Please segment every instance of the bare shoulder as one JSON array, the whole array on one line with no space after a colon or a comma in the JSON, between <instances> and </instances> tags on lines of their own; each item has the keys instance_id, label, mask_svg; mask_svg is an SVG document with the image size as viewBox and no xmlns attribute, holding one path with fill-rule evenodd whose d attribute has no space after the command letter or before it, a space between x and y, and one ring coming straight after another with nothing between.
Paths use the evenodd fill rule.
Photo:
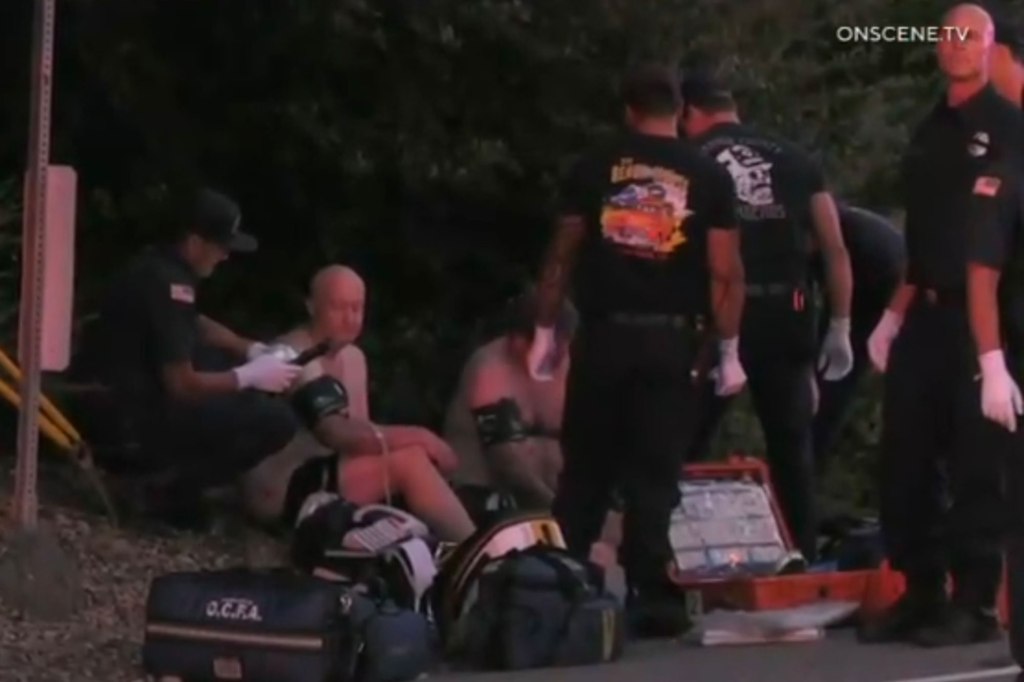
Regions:
<instances>
[{"instance_id":1,"label":"bare shoulder","mask_svg":"<svg viewBox=\"0 0 1024 682\"><path fill-rule=\"evenodd\" d=\"M339 351L339 360L348 368L359 371L365 374L367 370L367 360L364 351L358 346L354 344L350 344Z\"/></svg>"},{"instance_id":2,"label":"bare shoulder","mask_svg":"<svg viewBox=\"0 0 1024 682\"><path fill-rule=\"evenodd\" d=\"M468 380L481 375L497 375L508 373L510 369L508 360L503 349L504 337L499 337L480 346L470 355L463 369L463 378Z\"/></svg>"}]
</instances>

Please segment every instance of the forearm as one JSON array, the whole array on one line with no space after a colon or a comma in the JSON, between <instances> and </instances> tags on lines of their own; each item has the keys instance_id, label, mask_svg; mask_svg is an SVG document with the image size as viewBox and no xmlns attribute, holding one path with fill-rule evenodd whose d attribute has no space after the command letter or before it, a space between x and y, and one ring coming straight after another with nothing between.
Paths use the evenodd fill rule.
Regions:
<instances>
[{"instance_id":1,"label":"forearm","mask_svg":"<svg viewBox=\"0 0 1024 682\"><path fill-rule=\"evenodd\" d=\"M724 339L735 338L739 333L745 299L745 285L742 265L737 265L728 276L713 278L711 282L711 302L712 312L716 328L720 337Z\"/></svg>"},{"instance_id":2,"label":"forearm","mask_svg":"<svg viewBox=\"0 0 1024 682\"><path fill-rule=\"evenodd\" d=\"M216 395L230 394L239 391L238 378L234 372L172 372L165 372L165 385L170 395L175 399L181 401L193 401Z\"/></svg>"},{"instance_id":3,"label":"forearm","mask_svg":"<svg viewBox=\"0 0 1024 682\"><path fill-rule=\"evenodd\" d=\"M374 426L367 421L347 417L340 414L335 414L320 419L313 431L318 440L327 447L343 455L353 455L382 454L381 444Z\"/></svg>"},{"instance_id":4,"label":"forearm","mask_svg":"<svg viewBox=\"0 0 1024 682\"><path fill-rule=\"evenodd\" d=\"M240 336L222 324L208 317L200 315L198 319L198 326L200 337L205 344L230 352L240 357L245 357L249 347L254 342Z\"/></svg>"},{"instance_id":5,"label":"forearm","mask_svg":"<svg viewBox=\"0 0 1024 682\"><path fill-rule=\"evenodd\" d=\"M901 282L892 297L887 307L891 311L901 316L905 315L911 304L916 296L917 290L916 285Z\"/></svg>"},{"instance_id":6,"label":"forearm","mask_svg":"<svg viewBox=\"0 0 1024 682\"><path fill-rule=\"evenodd\" d=\"M412 446L424 444L419 427L395 426L381 426L373 424L367 420L343 416L339 414L322 419L314 430L315 434L324 445L343 454L382 454L381 437L389 452Z\"/></svg>"},{"instance_id":7,"label":"forearm","mask_svg":"<svg viewBox=\"0 0 1024 682\"><path fill-rule=\"evenodd\" d=\"M849 318L850 314L853 291L853 283L852 270L848 252L844 245L832 249L824 255L827 277L831 315L836 318Z\"/></svg>"},{"instance_id":8,"label":"forearm","mask_svg":"<svg viewBox=\"0 0 1024 682\"><path fill-rule=\"evenodd\" d=\"M584 229L584 224L582 218L575 216L561 218L554 238L548 248L543 261L537 291L538 300L537 325L549 328L555 326L566 297L575 262L577 252Z\"/></svg>"},{"instance_id":9,"label":"forearm","mask_svg":"<svg viewBox=\"0 0 1024 682\"><path fill-rule=\"evenodd\" d=\"M998 308L998 288L1000 276L998 271L982 266L969 264L967 279L968 312L971 331L977 348L978 356L1001 348L1001 335Z\"/></svg>"}]
</instances>

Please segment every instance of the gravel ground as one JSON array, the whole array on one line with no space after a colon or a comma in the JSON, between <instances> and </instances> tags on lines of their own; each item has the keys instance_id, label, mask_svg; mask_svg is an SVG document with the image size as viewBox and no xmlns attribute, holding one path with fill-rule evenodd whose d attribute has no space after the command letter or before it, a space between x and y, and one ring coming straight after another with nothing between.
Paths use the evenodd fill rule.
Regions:
<instances>
[{"instance_id":1,"label":"gravel ground","mask_svg":"<svg viewBox=\"0 0 1024 682\"><path fill-rule=\"evenodd\" d=\"M78 483L69 483L69 470L51 464L42 474L40 519L51 527L80 575L82 589L77 610L68 622L43 622L29 619L8 604L0 603L0 676L6 682L62 682L74 680L100 680L110 682L144 680L140 665L145 603L149 582L156 575L172 571L222 567L244 563L265 565L283 557L283 545L263 533L246 528L239 519L228 518L209 535L177 534L158 529L126 525L115 529L103 514L91 510L87 493ZM0 559L8 548L10 493L12 486L11 463L6 457L0 463L0 525L5 533L5 541L0 544Z\"/></svg>"}]
</instances>

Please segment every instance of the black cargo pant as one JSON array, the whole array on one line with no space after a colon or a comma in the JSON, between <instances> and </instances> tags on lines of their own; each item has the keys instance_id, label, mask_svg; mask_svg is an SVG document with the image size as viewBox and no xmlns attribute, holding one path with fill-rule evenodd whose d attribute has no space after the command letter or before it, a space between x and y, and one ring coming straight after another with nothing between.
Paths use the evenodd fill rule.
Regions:
<instances>
[{"instance_id":1,"label":"black cargo pant","mask_svg":"<svg viewBox=\"0 0 1024 682\"><path fill-rule=\"evenodd\" d=\"M882 532L887 554L892 566L905 574L910 589L933 590L942 586L949 571L955 584L954 599L968 608L994 606L1001 570L1001 542L1004 523L1001 473L1009 439L1006 431L981 415L977 359L961 296L942 297L931 291L921 291L907 314L902 329L891 347L885 379L881 448L879 464Z\"/></svg>"},{"instance_id":2,"label":"black cargo pant","mask_svg":"<svg viewBox=\"0 0 1024 682\"><path fill-rule=\"evenodd\" d=\"M754 407L763 431L767 457L773 481L787 525L797 546L809 561L813 561L816 554L817 521L814 500L815 470L812 447L813 398L811 384L814 356L814 314L805 307L806 298L794 299L791 290L782 293L754 288L745 308L740 353ZM732 400L715 396L713 382L707 381L700 388L701 397L689 430L687 445L687 459L705 458L710 438Z\"/></svg>"},{"instance_id":3,"label":"black cargo pant","mask_svg":"<svg viewBox=\"0 0 1024 682\"><path fill-rule=\"evenodd\" d=\"M585 557L599 536L615 488L620 492L624 503L623 541L619 555L631 588L658 590L666 585L668 563L674 558L669 539L670 513L678 503L685 430L684 418L692 403L691 365L694 355L695 332L691 318L661 316L621 315L603 319L584 319L571 350L572 363L568 380L562 435L564 464L552 510L562 529L570 550Z\"/></svg>"},{"instance_id":4,"label":"black cargo pant","mask_svg":"<svg viewBox=\"0 0 1024 682\"><path fill-rule=\"evenodd\" d=\"M847 418L861 380L871 366L867 351L867 342L890 299L894 285L879 285L855 289L851 309L851 329L850 338L854 356L854 367L847 376L836 382L818 381L819 396L818 407L812 423L812 446L817 475L821 475L828 463L829 456ZM714 395L714 387L710 382L703 384L699 407L700 415L695 419L692 438L688 447L688 461L697 461L708 458L710 442L721 420L731 403L731 398L721 398ZM830 317L827 306L821 316L821 328L819 332L819 345L825 335Z\"/></svg>"},{"instance_id":5,"label":"black cargo pant","mask_svg":"<svg viewBox=\"0 0 1024 682\"><path fill-rule=\"evenodd\" d=\"M862 378L871 367L867 349L867 342L890 300L896 283L884 283L862 287L860 283L856 283L851 304L851 324L850 339L854 360L853 368L847 376L835 382L818 380L819 398L818 409L813 422L813 449L817 470L820 475L828 464L830 455L845 423ZM826 332L830 316L827 307L822 316L821 339Z\"/></svg>"},{"instance_id":6,"label":"black cargo pant","mask_svg":"<svg viewBox=\"0 0 1024 682\"><path fill-rule=\"evenodd\" d=\"M115 448L116 456L100 460L100 465L113 471L131 475L164 474L173 479L176 488L196 491L227 484L285 446L299 430L299 421L285 398L248 390L235 393L211 396L187 402L160 396L132 400L114 393L107 397L107 404L94 401L91 412L103 412L104 429L110 433L99 436L104 440L120 440L122 444L131 444L131 449ZM201 347L194 356L194 366L201 371L226 371L238 363L215 350Z\"/></svg>"}]
</instances>

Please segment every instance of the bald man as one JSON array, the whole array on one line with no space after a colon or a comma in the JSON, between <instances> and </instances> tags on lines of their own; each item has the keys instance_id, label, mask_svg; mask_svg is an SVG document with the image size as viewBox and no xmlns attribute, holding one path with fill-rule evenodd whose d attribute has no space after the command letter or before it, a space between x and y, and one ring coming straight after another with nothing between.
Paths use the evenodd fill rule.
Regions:
<instances>
[{"instance_id":1,"label":"bald man","mask_svg":"<svg viewBox=\"0 0 1024 682\"><path fill-rule=\"evenodd\" d=\"M975 5L958 5L945 16L941 25L957 28L961 37L951 35L937 45L938 62L946 81L946 92L914 131L904 163L907 263L904 277L867 344L874 365L885 374L880 463L881 519L886 552L892 566L906 577L907 592L888 612L862 630L866 641L908 640L929 647L969 644L999 637L994 608L1001 569L1002 496L1001 459L1007 453L1005 431L982 415L978 378L1002 379L997 363L979 355L971 336L967 304L967 251L976 230L971 217L976 198L994 195L1000 187L981 173L991 164L1017 157L1022 144L1020 112L990 86L988 69L995 36L991 16ZM947 572L953 580L952 600L946 596Z\"/></svg>"},{"instance_id":2,"label":"bald man","mask_svg":"<svg viewBox=\"0 0 1024 682\"><path fill-rule=\"evenodd\" d=\"M364 505L384 501L389 492L402 498L409 511L421 518L442 540L457 542L469 536L475 528L467 513L442 474L453 471L457 460L448 445L429 430L416 426L376 426L370 421L367 387L367 366L365 356L355 343L362 331L366 289L361 277L351 268L334 265L319 271L311 281L307 307L309 320L278 340L297 354L325 340L342 348L307 366L292 399L308 428L305 439L280 454L265 461L242 481L248 508L258 519L292 522L306 497L322 490L337 492L355 504Z\"/></svg>"}]
</instances>

